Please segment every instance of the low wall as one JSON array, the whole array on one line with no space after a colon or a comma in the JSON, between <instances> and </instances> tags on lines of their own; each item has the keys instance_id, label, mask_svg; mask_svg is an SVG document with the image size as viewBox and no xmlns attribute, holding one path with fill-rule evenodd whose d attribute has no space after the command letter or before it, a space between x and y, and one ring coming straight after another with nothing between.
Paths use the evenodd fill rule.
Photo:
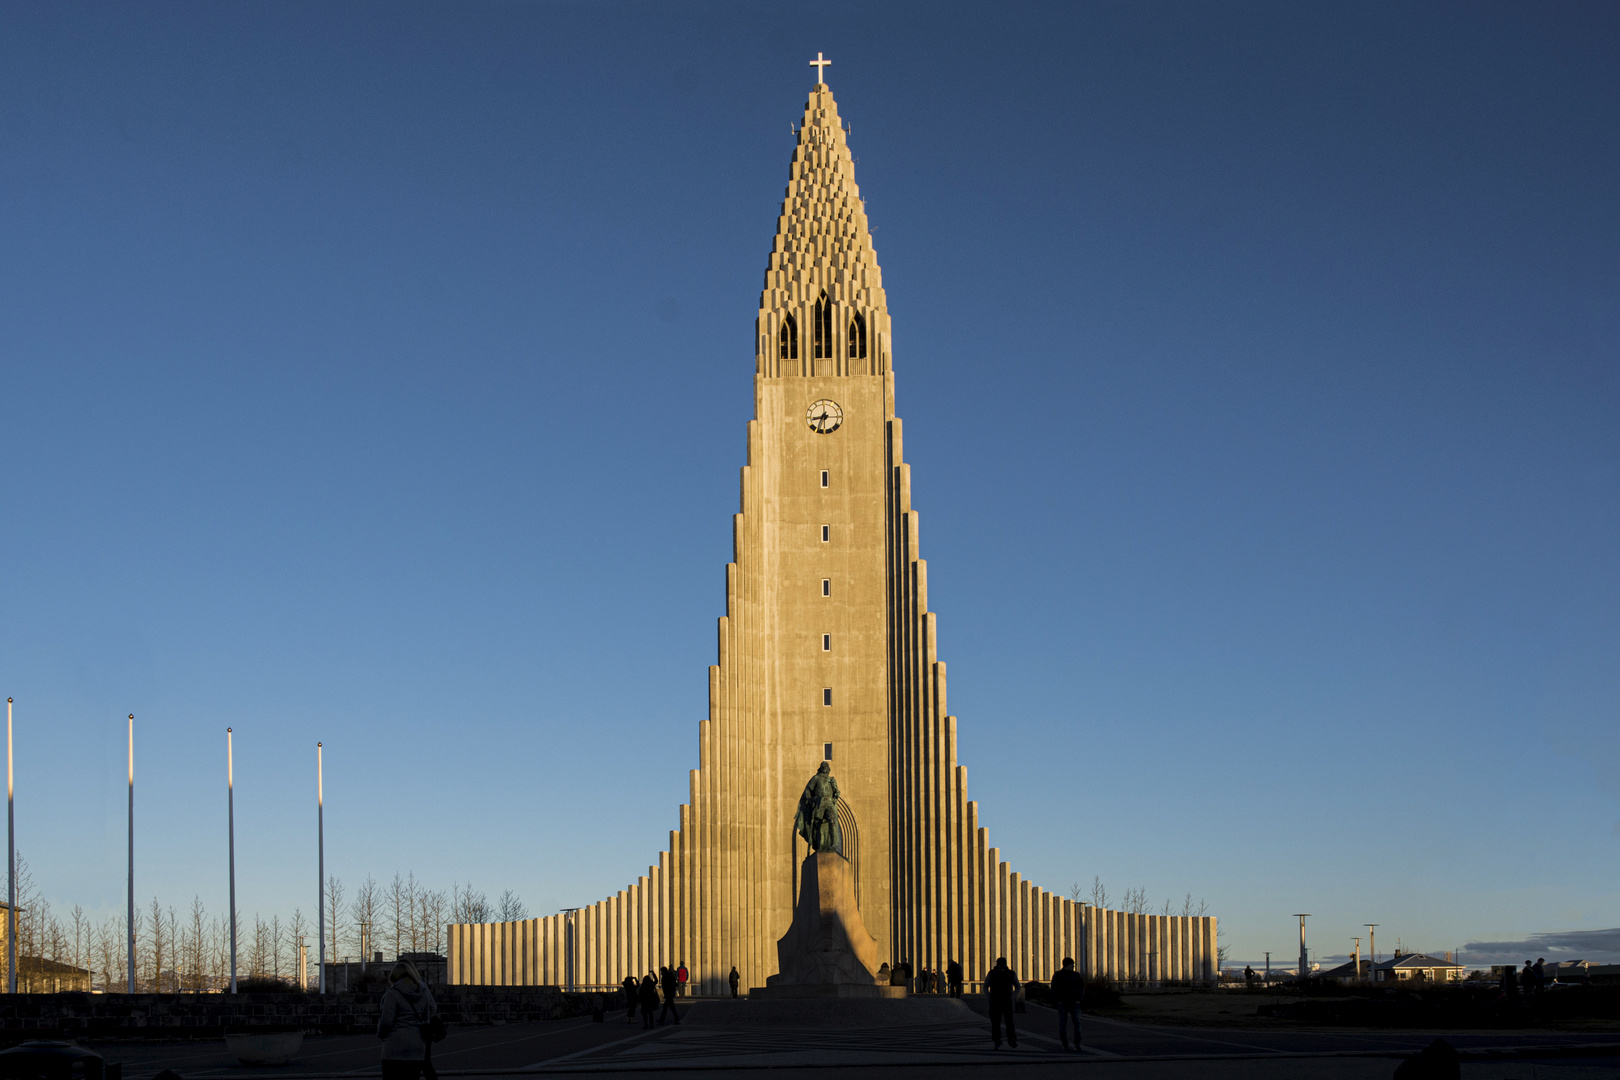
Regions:
<instances>
[{"instance_id":1,"label":"low wall","mask_svg":"<svg viewBox=\"0 0 1620 1080\"><path fill-rule=\"evenodd\" d=\"M320 995L284 993L252 994L0 994L0 1044L11 1046L25 1039L56 1036L71 1039L216 1039L226 1032L257 1028L300 1029L310 1033L353 1034L374 1031L382 995L376 992L349 992ZM555 987L493 988L492 987L431 987L447 1025L497 1024L551 1020L589 1012L594 994L565 994Z\"/></svg>"}]
</instances>

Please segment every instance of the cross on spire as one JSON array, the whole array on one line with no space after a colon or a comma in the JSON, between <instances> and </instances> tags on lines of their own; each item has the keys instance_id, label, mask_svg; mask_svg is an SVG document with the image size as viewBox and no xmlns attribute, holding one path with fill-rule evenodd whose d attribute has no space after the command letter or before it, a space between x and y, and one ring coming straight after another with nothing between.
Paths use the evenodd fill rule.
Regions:
<instances>
[{"instance_id":1,"label":"cross on spire","mask_svg":"<svg viewBox=\"0 0 1620 1080\"><path fill-rule=\"evenodd\" d=\"M822 53L818 51L817 58L809 62L809 66L818 67L817 78L818 84L824 84L825 80L824 75L824 68L832 63L832 61L824 59Z\"/></svg>"}]
</instances>

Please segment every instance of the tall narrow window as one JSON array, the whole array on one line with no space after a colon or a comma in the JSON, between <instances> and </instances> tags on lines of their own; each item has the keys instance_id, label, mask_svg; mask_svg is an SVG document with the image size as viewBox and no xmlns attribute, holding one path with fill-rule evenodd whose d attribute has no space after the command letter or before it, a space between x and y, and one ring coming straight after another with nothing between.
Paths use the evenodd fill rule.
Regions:
<instances>
[{"instance_id":1,"label":"tall narrow window","mask_svg":"<svg viewBox=\"0 0 1620 1080\"><path fill-rule=\"evenodd\" d=\"M830 525L823 525L821 528L821 540L825 543L830 541Z\"/></svg>"},{"instance_id":2,"label":"tall narrow window","mask_svg":"<svg viewBox=\"0 0 1620 1080\"><path fill-rule=\"evenodd\" d=\"M824 688L823 695L823 702L824 706L832 706L832 688Z\"/></svg>"},{"instance_id":3,"label":"tall narrow window","mask_svg":"<svg viewBox=\"0 0 1620 1080\"><path fill-rule=\"evenodd\" d=\"M863 359L867 357L866 326L863 314L857 313L853 316L849 329L848 353L849 359Z\"/></svg>"},{"instance_id":4,"label":"tall narrow window","mask_svg":"<svg viewBox=\"0 0 1620 1080\"><path fill-rule=\"evenodd\" d=\"M825 597L830 597L830 579L822 579L822 595Z\"/></svg>"},{"instance_id":5,"label":"tall narrow window","mask_svg":"<svg viewBox=\"0 0 1620 1080\"><path fill-rule=\"evenodd\" d=\"M813 349L813 359L833 358L832 309L832 304L823 290L813 309L813 325L812 329Z\"/></svg>"},{"instance_id":6,"label":"tall narrow window","mask_svg":"<svg viewBox=\"0 0 1620 1080\"><path fill-rule=\"evenodd\" d=\"M822 640L822 647L823 651L830 651L830 634L824 634Z\"/></svg>"},{"instance_id":7,"label":"tall narrow window","mask_svg":"<svg viewBox=\"0 0 1620 1080\"><path fill-rule=\"evenodd\" d=\"M831 761L833 757L833 744L829 742L824 744L824 760Z\"/></svg>"},{"instance_id":8,"label":"tall narrow window","mask_svg":"<svg viewBox=\"0 0 1620 1080\"><path fill-rule=\"evenodd\" d=\"M799 356L798 337L796 322L791 314L784 318L779 335L779 359L788 360L797 360Z\"/></svg>"},{"instance_id":9,"label":"tall narrow window","mask_svg":"<svg viewBox=\"0 0 1620 1080\"><path fill-rule=\"evenodd\" d=\"M830 475L828 470L822 470L820 474L821 484L821 488L828 488L830 485Z\"/></svg>"}]
</instances>

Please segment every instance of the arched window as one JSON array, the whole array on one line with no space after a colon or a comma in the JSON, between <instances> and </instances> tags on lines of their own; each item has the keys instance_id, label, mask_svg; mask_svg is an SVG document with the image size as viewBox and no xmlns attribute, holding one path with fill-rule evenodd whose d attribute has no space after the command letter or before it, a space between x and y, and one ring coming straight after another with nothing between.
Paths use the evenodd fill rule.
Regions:
<instances>
[{"instance_id":1,"label":"arched window","mask_svg":"<svg viewBox=\"0 0 1620 1080\"><path fill-rule=\"evenodd\" d=\"M779 335L779 359L786 360L797 360L799 356L798 338L796 322L792 315L787 315L783 321Z\"/></svg>"},{"instance_id":2,"label":"arched window","mask_svg":"<svg viewBox=\"0 0 1620 1080\"><path fill-rule=\"evenodd\" d=\"M863 359L867 357L866 325L862 314L856 313L853 317L849 328L848 355L849 359Z\"/></svg>"},{"instance_id":3,"label":"arched window","mask_svg":"<svg viewBox=\"0 0 1620 1080\"><path fill-rule=\"evenodd\" d=\"M813 359L833 358L832 305L824 290L813 308Z\"/></svg>"}]
</instances>

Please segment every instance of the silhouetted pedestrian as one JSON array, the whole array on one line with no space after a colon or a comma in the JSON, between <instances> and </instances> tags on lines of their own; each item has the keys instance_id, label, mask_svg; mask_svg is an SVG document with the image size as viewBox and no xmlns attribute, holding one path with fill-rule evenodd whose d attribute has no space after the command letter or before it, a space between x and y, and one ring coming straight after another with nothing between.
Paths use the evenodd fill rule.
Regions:
<instances>
[{"instance_id":1,"label":"silhouetted pedestrian","mask_svg":"<svg viewBox=\"0 0 1620 1080\"><path fill-rule=\"evenodd\" d=\"M1005 1021L1008 1043L1014 1048L1018 1047L1014 1018L1014 997L1021 985L1015 971L1009 968L1005 957L997 959L993 968L986 976L984 982L989 1004L989 1014L994 1047L999 1049L1002 1041L1002 1025Z\"/></svg>"},{"instance_id":2,"label":"silhouetted pedestrian","mask_svg":"<svg viewBox=\"0 0 1620 1080\"><path fill-rule=\"evenodd\" d=\"M740 976L738 971L733 964L728 977L732 997L735 999L739 997Z\"/></svg>"},{"instance_id":3,"label":"silhouetted pedestrian","mask_svg":"<svg viewBox=\"0 0 1620 1080\"><path fill-rule=\"evenodd\" d=\"M657 1008L659 1003L658 981L650 971L641 981L638 990L639 1002L642 1011L644 1028L654 1028L654 1012Z\"/></svg>"},{"instance_id":4,"label":"silhouetted pedestrian","mask_svg":"<svg viewBox=\"0 0 1620 1080\"><path fill-rule=\"evenodd\" d=\"M1519 990L1516 972L1512 965L1505 965L1500 981L1501 990L1504 999L1509 1006L1516 1006L1519 1001Z\"/></svg>"},{"instance_id":5,"label":"silhouetted pedestrian","mask_svg":"<svg viewBox=\"0 0 1620 1080\"><path fill-rule=\"evenodd\" d=\"M663 968L662 988L664 996L664 1005L659 1018L659 1023L662 1024L666 1015L673 1015L675 1024L680 1025L680 1016L675 1007L675 999L680 989L680 982L677 973Z\"/></svg>"},{"instance_id":6,"label":"silhouetted pedestrian","mask_svg":"<svg viewBox=\"0 0 1620 1080\"><path fill-rule=\"evenodd\" d=\"M621 984L625 997L627 1009L627 1023L633 1023L637 1007L639 995L639 983L634 975L627 975Z\"/></svg>"},{"instance_id":7,"label":"silhouetted pedestrian","mask_svg":"<svg viewBox=\"0 0 1620 1080\"><path fill-rule=\"evenodd\" d=\"M913 990L913 966L909 958L903 959L899 967L902 973L902 985L906 987L909 993Z\"/></svg>"},{"instance_id":8,"label":"silhouetted pedestrian","mask_svg":"<svg viewBox=\"0 0 1620 1080\"><path fill-rule=\"evenodd\" d=\"M931 993L933 989L932 974L928 968L922 967L919 971L916 982L917 992L921 994Z\"/></svg>"},{"instance_id":9,"label":"silhouetted pedestrian","mask_svg":"<svg viewBox=\"0 0 1620 1080\"><path fill-rule=\"evenodd\" d=\"M947 973L949 992L952 997L960 998L962 993L963 971L961 964L956 959L951 959L947 966Z\"/></svg>"},{"instance_id":10,"label":"silhouetted pedestrian","mask_svg":"<svg viewBox=\"0 0 1620 1080\"><path fill-rule=\"evenodd\" d=\"M383 1040L381 1068L384 1080L419 1080L427 1062L429 1046L425 1036L432 1019L439 1012L436 1004L413 963L402 960L395 964L389 976L391 985L382 998L376 1035Z\"/></svg>"},{"instance_id":11,"label":"silhouetted pedestrian","mask_svg":"<svg viewBox=\"0 0 1620 1080\"><path fill-rule=\"evenodd\" d=\"M1545 972L1545 958L1538 958L1533 968L1535 979L1535 991L1538 999L1543 992L1547 984Z\"/></svg>"},{"instance_id":12,"label":"silhouetted pedestrian","mask_svg":"<svg viewBox=\"0 0 1620 1080\"><path fill-rule=\"evenodd\" d=\"M677 983L677 992L679 996L686 996L689 977L689 972L683 960L681 960L675 972L675 976Z\"/></svg>"},{"instance_id":13,"label":"silhouetted pedestrian","mask_svg":"<svg viewBox=\"0 0 1620 1080\"><path fill-rule=\"evenodd\" d=\"M1053 975L1049 986L1058 1012L1058 1027L1060 1040L1066 1050L1071 1049L1067 1028L1071 1020L1073 1027L1073 1048L1078 1048L1082 1042L1080 1019L1084 982L1082 977L1075 969L1075 960L1065 957L1062 962L1062 969Z\"/></svg>"}]
</instances>

